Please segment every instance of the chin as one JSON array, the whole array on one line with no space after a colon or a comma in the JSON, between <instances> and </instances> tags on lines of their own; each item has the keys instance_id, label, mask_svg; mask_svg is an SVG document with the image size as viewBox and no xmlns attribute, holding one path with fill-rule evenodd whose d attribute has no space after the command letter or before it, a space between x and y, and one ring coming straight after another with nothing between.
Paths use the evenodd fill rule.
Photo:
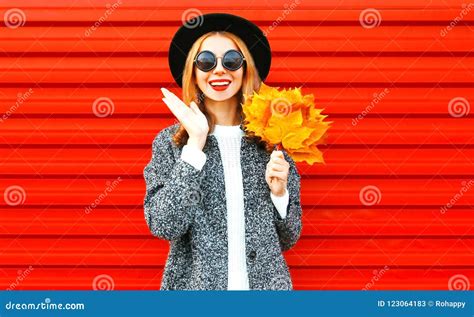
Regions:
<instances>
[{"instance_id":1,"label":"chin","mask_svg":"<svg viewBox=\"0 0 474 317\"><path fill-rule=\"evenodd\" d=\"M210 87L210 92L209 90L207 94L206 92L206 97L212 100L217 101L223 101L229 99L235 95L239 91L231 92L226 91L223 93L217 92L211 89Z\"/></svg>"},{"instance_id":2,"label":"chin","mask_svg":"<svg viewBox=\"0 0 474 317\"><path fill-rule=\"evenodd\" d=\"M208 98L214 101L223 101L228 99L232 96L225 96L223 95L217 96L214 94L212 94L207 96Z\"/></svg>"}]
</instances>

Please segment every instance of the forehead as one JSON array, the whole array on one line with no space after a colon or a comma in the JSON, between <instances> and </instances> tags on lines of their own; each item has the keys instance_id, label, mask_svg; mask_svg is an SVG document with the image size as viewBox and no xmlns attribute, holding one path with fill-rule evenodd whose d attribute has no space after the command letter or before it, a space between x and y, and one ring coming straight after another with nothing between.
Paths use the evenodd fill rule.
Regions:
<instances>
[{"instance_id":1,"label":"forehead","mask_svg":"<svg viewBox=\"0 0 474 317\"><path fill-rule=\"evenodd\" d=\"M219 34L215 34L215 35L210 36L203 41L200 48L200 51L207 50L211 51L218 55L218 56L223 54L227 51L231 49L234 49L239 50L237 46L233 40L225 36Z\"/></svg>"}]
</instances>

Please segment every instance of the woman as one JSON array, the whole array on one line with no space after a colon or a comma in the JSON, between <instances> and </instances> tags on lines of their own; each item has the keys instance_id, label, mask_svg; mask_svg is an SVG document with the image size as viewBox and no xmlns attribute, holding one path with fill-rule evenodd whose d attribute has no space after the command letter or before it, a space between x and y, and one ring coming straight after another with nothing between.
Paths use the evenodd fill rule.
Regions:
<instances>
[{"instance_id":1,"label":"woman","mask_svg":"<svg viewBox=\"0 0 474 317\"><path fill-rule=\"evenodd\" d=\"M282 252L291 248L300 237L301 229L300 176L293 160L283 151L272 151L272 147L244 130L242 108L243 94L251 95L266 77L270 67L271 54L267 39L256 25L240 17L227 14L207 14L196 18L200 23L198 27L182 26L175 35L170 46L169 63L174 79L183 89L183 100L162 87L163 101L180 122L161 130L154 139L152 158L144 170L146 185L144 208L146 222L153 235L171 242L161 284L161 290L218 290L293 289L291 277Z\"/></svg>"}]
</instances>

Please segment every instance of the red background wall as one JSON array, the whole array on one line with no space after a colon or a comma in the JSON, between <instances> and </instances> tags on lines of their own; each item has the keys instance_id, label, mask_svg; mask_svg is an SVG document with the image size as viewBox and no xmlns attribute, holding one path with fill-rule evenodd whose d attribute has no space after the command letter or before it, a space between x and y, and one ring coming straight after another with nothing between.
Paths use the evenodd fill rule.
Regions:
<instances>
[{"instance_id":1,"label":"red background wall","mask_svg":"<svg viewBox=\"0 0 474 317\"><path fill-rule=\"evenodd\" d=\"M0 4L2 18L11 8L19 8L25 17L0 26L0 115L0 190L3 195L0 208L0 286L4 289L158 289L168 249L167 242L151 236L145 223L142 206L145 188L142 172L151 156L151 142L156 134L175 120L161 99L160 87L168 87L179 95L166 64L170 39L191 7L203 13L219 11L238 14L255 22L268 33L274 57L267 84L274 86L303 86L303 92L314 94L319 105L334 123L326 146L322 146L327 165L298 165L302 178L303 234L295 248L285 253L296 289L432 289L467 288L474 279L474 189L471 184L474 173L474 122L469 107L473 100L474 62L472 51L474 14L466 1L354 1L275 1L246 3L235 1L120 1L59 1L7 0ZM379 15L375 28L359 19L363 10L374 7ZM360 198L365 186L376 186L375 204ZM104 117L92 108L95 100L107 97ZM460 102L464 112L459 117L447 108L451 101ZM454 206L441 213L440 208L454 199ZM98 20L100 27L86 34ZM97 200L98 205L86 212L86 208ZM445 28L461 16L452 29ZM268 28L281 19L273 29Z\"/></svg>"}]
</instances>

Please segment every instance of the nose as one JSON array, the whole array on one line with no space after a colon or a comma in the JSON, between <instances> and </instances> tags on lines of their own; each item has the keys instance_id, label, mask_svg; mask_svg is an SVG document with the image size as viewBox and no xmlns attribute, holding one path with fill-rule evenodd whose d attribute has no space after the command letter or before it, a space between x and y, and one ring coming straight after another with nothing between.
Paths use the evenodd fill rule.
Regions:
<instances>
[{"instance_id":1,"label":"nose","mask_svg":"<svg viewBox=\"0 0 474 317\"><path fill-rule=\"evenodd\" d=\"M217 60L217 64L213 71L214 74L221 74L226 72L226 69L223 67L222 62L222 57L218 57Z\"/></svg>"}]
</instances>

